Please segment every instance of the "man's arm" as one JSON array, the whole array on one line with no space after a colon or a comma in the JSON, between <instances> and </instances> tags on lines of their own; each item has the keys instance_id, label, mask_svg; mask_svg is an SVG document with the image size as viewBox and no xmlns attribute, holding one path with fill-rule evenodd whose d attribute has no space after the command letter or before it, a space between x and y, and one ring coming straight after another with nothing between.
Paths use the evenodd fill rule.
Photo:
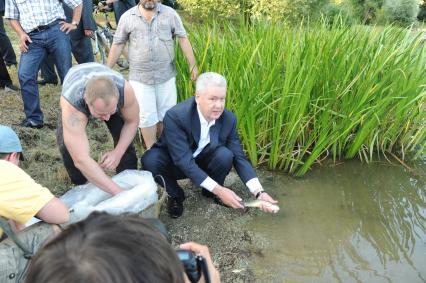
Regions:
<instances>
[{"instance_id":1,"label":"man's arm","mask_svg":"<svg viewBox=\"0 0 426 283\"><path fill-rule=\"evenodd\" d=\"M68 209L64 203L60 200L58 198L54 197L45 205L42 208L36 215L39 218L44 221L48 223L54 224L58 224L65 223L69 221L69 214Z\"/></svg>"},{"instance_id":2,"label":"man's arm","mask_svg":"<svg viewBox=\"0 0 426 283\"><path fill-rule=\"evenodd\" d=\"M111 68L115 65L123 50L125 45L125 43L119 43L121 44L115 43L113 43L111 47L110 51L108 55L107 65L110 69Z\"/></svg>"},{"instance_id":3,"label":"man's arm","mask_svg":"<svg viewBox=\"0 0 426 283\"><path fill-rule=\"evenodd\" d=\"M18 20L14 19L10 19L9 22L12 28L17 34L19 38L19 48L21 52L25 52L29 49L28 48L27 42L30 43L32 42L31 38L28 35L22 28Z\"/></svg>"},{"instance_id":4,"label":"man's arm","mask_svg":"<svg viewBox=\"0 0 426 283\"><path fill-rule=\"evenodd\" d=\"M77 6L73 8L73 14L71 23L66 23L68 22L63 21L59 24L61 24L60 30L68 34L71 31L77 29L77 26L81 18L81 17L83 5L80 1L80 4ZM77 24L77 25L75 24L76 22Z\"/></svg>"},{"instance_id":5,"label":"man's arm","mask_svg":"<svg viewBox=\"0 0 426 283\"><path fill-rule=\"evenodd\" d=\"M191 78L194 82L197 79L198 75L198 71L195 58L191 44L187 37L179 37L178 41L181 49L185 56L189 65L189 69L191 74Z\"/></svg>"},{"instance_id":6,"label":"man's arm","mask_svg":"<svg viewBox=\"0 0 426 283\"><path fill-rule=\"evenodd\" d=\"M100 166L103 168L111 169L115 169L118 165L122 157L129 146L132 142L136 134L138 126L139 120L139 107L135 97L134 92L130 84L126 80L124 90L124 105L120 111L123 118L124 124L121 131L119 140L115 148L111 151L105 154L101 157Z\"/></svg>"},{"instance_id":7,"label":"man's arm","mask_svg":"<svg viewBox=\"0 0 426 283\"><path fill-rule=\"evenodd\" d=\"M88 180L90 182L106 192L115 195L123 191L109 176L107 176L97 162L90 157L89 144L85 129L89 119L82 113L77 110L65 99L61 97L60 101L62 112L62 119L64 142L73 160L75 165Z\"/></svg>"}]
</instances>

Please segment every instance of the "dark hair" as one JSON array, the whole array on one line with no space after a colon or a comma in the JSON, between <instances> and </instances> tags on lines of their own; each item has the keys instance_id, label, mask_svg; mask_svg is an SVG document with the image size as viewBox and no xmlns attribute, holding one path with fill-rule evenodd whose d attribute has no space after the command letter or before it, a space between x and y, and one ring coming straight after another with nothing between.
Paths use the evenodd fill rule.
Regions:
<instances>
[{"instance_id":1,"label":"dark hair","mask_svg":"<svg viewBox=\"0 0 426 283\"><path fill-rule=\"evenodd\" d=\"M26 280L26 282L39 283L78 283L82 282L99 283L165 282L176 283L184 282L184 270L175 252L167 241L154 227L138 215L124 215L114 216L106 213L94 212L85 220L71 225L39 250L31 262Z\"/></svg>"},{"instance_id":2,"label":"dark hair","mask_svg":"<svg viewBox=\"0 0 426 283\"><path fill-rule=\"evenodd\" d=\"M1 153L0 151L0 159L6 159L7 156L11 154L12 153Z\"/></svg>"}]
</instances>

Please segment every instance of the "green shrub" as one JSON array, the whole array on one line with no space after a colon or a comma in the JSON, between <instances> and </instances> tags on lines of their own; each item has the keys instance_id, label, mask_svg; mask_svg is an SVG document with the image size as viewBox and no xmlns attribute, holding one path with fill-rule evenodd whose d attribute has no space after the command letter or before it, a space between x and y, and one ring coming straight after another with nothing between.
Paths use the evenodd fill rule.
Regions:
<instances>
[{"instance_id":1,"label":"green shrub","mask_svg":"<svg viewBox=\"0 0 426 283\"><path fill-rule=\"evenodd\" d=\"M416 21L417 16L419 8L419 4L418 0L385 0L384 7L384 12L386 17L389 22L391 22L403 25L409 25Z\"/></svg>"},{"instance_id":2,"label":"green shrub","mask_svg":"<svg viewBox=\"0 0 426 283\"><path fill-rule=\"evenodd\" d=\"M383 4L383 0L351 0L349 1L355 14L355 17L360 21L365 24L372 24L376 23L376 19L378 11L379 11Z\"/></svg>"},{"instance_id":3,"label":"green shrub","mask_svg":"<svg viewBox=\"0 0 426 283\"><path fill-rule=\"evenodd\" d=\"M285 20L292 23L299 23L304 17L307 21L309 17L317 15L321 9L328 1L326 0L262 0L180 0L179 3L183 9L190 13L191 15L201 17L212 16L229 18L244 14L252 19L258 20L265 18L275 20Z\"/></svg>"},{"instance_id":4,"label":"green shrub","mask_svg":"<svg viewBox=\"0 0 426 283\"><path fill-rule=\"evenodd\" d=\"M419 8L419 12L417 18L420 21L426 21L426 0L423 0L420 5Z\"/></svg>"},{"instance_id":5,"label":"green shrub","mask_svg":"<svg viewBox=\"0 0 426 283\"><path fill-rule=\"evenodd\" d=\"M331 3L327 5L326 5L323 13L324 19L327 25L330 26L336 25L343 26L351 26L353 23L353 15L351 10L349 6L345 4L339 4Z\"/></svg>"}]
</instances>

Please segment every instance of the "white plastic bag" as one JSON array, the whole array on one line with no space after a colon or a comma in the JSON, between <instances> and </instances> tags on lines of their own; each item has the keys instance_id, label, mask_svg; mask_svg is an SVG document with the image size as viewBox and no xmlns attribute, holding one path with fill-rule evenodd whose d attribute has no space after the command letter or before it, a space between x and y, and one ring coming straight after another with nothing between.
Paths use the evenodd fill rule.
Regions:
<instances>
[{"instance_id":1,"label":"white plastic bag","mask_svg":"<svg viewBox=\"0 0 426 283\"><path fill-rule=\"evenodd\" d=\"M70 214L70 224L84 219L93 211L104 211L113 214L120 214L128 212L134 213L138 213L142 211L151 204L158 202L157 186L150 172L137 170L126 170L116 175L111 179L126 191L114 196L103 191L92 184L88 184L77 186L66 193L60 198L69 208Z\"/></svg>"}]
</instances>

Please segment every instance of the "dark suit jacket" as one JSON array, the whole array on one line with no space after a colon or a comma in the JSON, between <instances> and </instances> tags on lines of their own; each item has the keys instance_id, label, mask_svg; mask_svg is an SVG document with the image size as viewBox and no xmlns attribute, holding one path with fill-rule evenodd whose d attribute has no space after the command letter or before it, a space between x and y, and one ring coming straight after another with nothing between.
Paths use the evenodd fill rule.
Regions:
<instances>
[{"instance_id":1,"label":"dark suit jacket","mask_svg":"<svg viewBox=\"0 0 426 283\"><path fill-rule=\"evenodd\" d=\"M154 147L158 147L167 149L175 165L198 186L209 176L196 164L192 155L196 151L200 137L201 127L194 96L180 103L168 110L163 120L164 128L161 137ZM238 174L244 183L257 176L250 163L246 158L242 149L236 128L237 124L236 118L233 113L225 109L222 115L216 120L215 124L210 129L210 144L208 150L214 150L218 147L223 146L227 147L234 155L233 164Z\"/></svg>"}]
</instances>

